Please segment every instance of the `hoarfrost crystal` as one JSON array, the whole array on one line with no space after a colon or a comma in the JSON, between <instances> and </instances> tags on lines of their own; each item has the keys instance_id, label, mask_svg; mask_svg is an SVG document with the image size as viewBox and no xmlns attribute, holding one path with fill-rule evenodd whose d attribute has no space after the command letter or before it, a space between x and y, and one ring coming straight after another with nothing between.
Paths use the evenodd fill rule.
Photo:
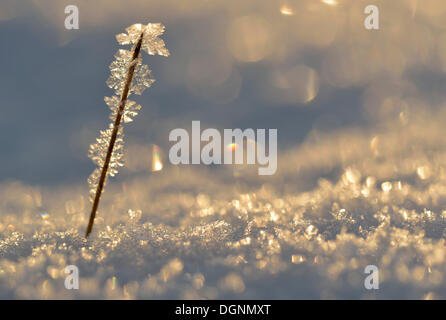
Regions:
<instances>
[{"instance_id":1,"label":"hoarfrost crystal","mask_svg":"<svg viewBox=\"0 0 446 320\"><path fill-rule=\"evenodd\" d=\"M96 139L96 143L90 145L89 156L98 167L93 172L88 179L88 183L90 187L90 195L93 197L99 182L100 174L101 172L99 168L103 167L106 158L107 152L113 129L113 125L111 123L108 129L100 131L100 137ZM114 147L112 152L106 177L109 176L115 176L118 172L118 168L124 165L123 161L124 153L124 140L123 127L119 127Z\"/></svg>"},{"instance_id":2,"label":"hoarfrost crystal","mask_svg":"<svg viewBox=\"0 0 446 320\"><path fill-rule=\"evenodd\" d=\"M111 63L110 67L111 74L107 80L106 83L110 88L115 89L115 94L120 95L124 87L128 69L132 64L136 64L136 65L133 77L133 83L130 88L130 92L133 92L139 95L147 88L151 86L155 81L148 66L141 63L141 58L139 57L132 62L132 52L127 50L120 49L115 55L116 60Z\"/></svg>"},{"instance_id":3,"label":"hoarfrost crystal","mask_svg":"<svg viewBox=\"0 0 446 320\"><path fill-rule=\"evenodd\" d=\"M152 76L151 71L148 67L147 65L141 64L136 67L134 77L134 82L132 86L131 87L130 91L135 93L136 94L141 95L145 89L150 87L155 81L155 80Z\"/></svg>"},{"instance_id":4,"label":"hoarfrost crystal","mask_svg":"<svg viewBox=\"0 0 446 320\"><path fill-rule=\"evenodd\" d=\"M124 45L133 44L137 42L138 38L143 31L144 35L142 43L142 49L146 52L151 55L156 55L169 56L169 52L165 45L164 41L158 37L164 33L165 26L159 23L150 23L146 25L139 24L135 24L131 26L126 29L127 34L123 33L117 35L116 38L119 44Z\"/></svg>"},{"instance_id":5,"label":"hoarfrost crystal","mask_svg":"<svg viewBox=\"0 0 446 320\"><path fill-rule=\"evenodd\" d=\"M117 94L120 94L124 85L125 80L127 73L128 68L132 60L132 52L124 49L119 49L115 55L115 60L111 63L109 67L111 74L107 80L106 83L110 88L115 89Z\"/></svg>"},{"instance_id":6,"label":"hoarfrost crystal","mask_svg":"<svg viewBox=\"0 0 446 320\"><path fill-rule=\"evenodd\" d=\"M119 49L115 55L115 59L109 66L111 73L105 84L115 90L116 95L103 98L111 111L110 118L112 122L106 130L100 131L100 135L94 144L90 145L89 156L98 167L93 172L88 179L90 190L90 200L95 202L90 219L92 223L99 198L95 193L102 193L107 180L108 176L115 176L118 172L118 168L124 165L123 161L124 153L124 135L121 120L125 123L131 122L141 108L139 104L127 98L132 92L139 95L155 81L148 66L143 64L138 46L149 54L166 56L170 55L163 40L159 38L164 32L165 27L158 23L150 23L146 25L136 23L126 29L127 33L123 33L115 36L121 45L133 44L132 50ZM90 223L87 232L87 236L91 230ZM100 180L105 178L104 182L100 186Z\"/></svg>"},{"instance_id":7,"label":"hoarfrost crystal","mask_svg":"<svg viewBox=\"0 0 446 320\"><path fill-rule=\"evenodd\" d=\"M127 100L125 106L125 107L123 115L123 119L124 123L132 122L134 117L139 113L137 112L141 109L141 105L137 104L133 101L131 100ZM115 120L119 109L120 103L120 99L116 96L112 96L114 97L105 97L104 100L111 110L113 112L110 114L110 118L113 122Z\"/></svg>"}]
</instances>

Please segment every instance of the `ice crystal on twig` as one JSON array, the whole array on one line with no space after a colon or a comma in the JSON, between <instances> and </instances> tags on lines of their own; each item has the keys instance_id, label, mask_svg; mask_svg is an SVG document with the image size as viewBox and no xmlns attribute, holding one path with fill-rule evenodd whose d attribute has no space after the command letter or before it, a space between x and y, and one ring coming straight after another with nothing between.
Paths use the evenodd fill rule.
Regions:
<instances>
[{"instance_id":1,"label":"ice crystal on twig","mask_svg":"<svg viewBox=\"0 0 446 320\"><path fill-rule=\"evenodd\" d=\"M100 137L96 139L96 143L90 145L89 156L97 166L102 167L107 154L108 149L108 145L110 141L112 134L114 125L110 124L109 128L105 130L100 130ZM109 166L108 175L115 176L118 172L117 168L124 165L123 161L124 139L123 128L119 126L118 132L115 143L110 160Z\"/></svg>"},{"instance_id":2,"label":"ice crystal on twig","mask_svg":"<svg viewBox=\"0 0 446 320\"><path fill-rule=\"evenodd\" d=\"M132 122L134 117L139 113L137 112L141 109L141 105L140 105L135 102L131 100L127 100L126 103L123 115L123 119L124 123ZM120 104L120 100L118 96L115 96L111 97L105 97L104 100L111 110L110 118L112 121L117 118L116 117L119 109Z\"/></svg>"},{"instance_id":3,"label":"ice crystal on twig","mask_svg":"<svg viewBox=\"0 0 446 320\"><path fill-rule=\"evenodd\" d=\"M116 94L120 95L124 88L127 71L131 64L135 63L135 69L133 79L134 83L130 86L130 92L133 92L139 95L147 88L151 86L155 81L148 66L141 63L141 58L139 57L133 61L132 58L132 52L130 51L121 49L117 52L115 56L116 60L111 63L110 68L111 74L107 80L106 83L110 88L115 89Z\"/></svg>"},{"instance_id":4,"label":"ice crystal on twig","mask_svg":"<svg viewBox=\"0 0 446 320\"><path fill-rule=\"evenodd\" d=\"M132 44L136 43L141 32L144 32L144 36L141 48L146 52L151 55L156 55L169 56L169 52L165 46L165 44L163 40L159 38L164 32L165 27L159 23L149 23L148 25L136 24L126 28L127 34L123 33L117 35L116 38L118 42L122 45Z\"/></svg>"},{"instance_id":5,"label":"ice crystal on twig","mask_svg":"<svg viewBox=\"0 0 446 320\"><path fill-rule=\"evenodd\" d=\"M115 55L115 59L110 66L111 75L105 83L120 96L105 97L104 100L111 110L110 118L112 122L106 130L100 131L100 135L90 147L89 156L98 167L93 172L88 179L90 198L92 202L92 208L86 234L86 238L91 233L100 198L107 180L108 176L115 176L118 172L118 167L123 166L124 150L123 152L124 137L121 122L131 122L142 107L127 98L133 92L139 95L155 81L148 66L143 64L140 53L141 49L152 55L157 54L164 56L169 56L163 40L158 37L164 33L164 26L158 23L149 25L135 24L126 29L127 34L120 34L116 37L119 43L124 45L129 44L133 45L131 50L120 49Z\"/></svg>"},{"instance_id":6,"label":"ice crystal on twig","mask_svg":"<svg viewBox=\"0 0 446 320\"><path fill-rule=\"evenodd\" d=\"M134 82L130 90L136 94L141 95L142 93L145 89L150 87L155 81L155 80L152 76L151 71L148 67L147 65L141 64L135 68Z\"/></svg>"}]
</instances>

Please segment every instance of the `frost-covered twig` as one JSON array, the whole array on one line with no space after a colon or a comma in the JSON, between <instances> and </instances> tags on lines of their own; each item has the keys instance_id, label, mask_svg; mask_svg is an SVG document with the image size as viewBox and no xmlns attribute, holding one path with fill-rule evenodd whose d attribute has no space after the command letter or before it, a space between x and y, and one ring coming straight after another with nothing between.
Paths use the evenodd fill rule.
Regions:
<instances>
[{"instance_id":1,"label":"frost-covered twig","mask_svg":"<svg viewBox=\"0 0 446 320\"><path fill-rule=\"evenodd\" d=\"M110 65L111 74L106 84L121 96L105 97L105 101L112 111L110 118L113 121L105 131L101 131L96 143L90 146L89 156L98 166L90 176L88 180L90 187L90 199L92 203L92 208L86 232L86 238L91 233L100 198L107 180L107 176L113 176L118 172L117 167L122 166L123 150L123 130L120 121L131 122L141 106L132 101L127 99L131 91L140 94L155 81L151 76L151 72L147 66L142 64L140 53L141 49L152 55L157 54L165 56L169 55L163 40L158 37L164 33L164 26L158 23L149 25L135 24L126 29L127 34L123 33L116 36L118 43L123 45L134 44L131 51L120 49L115 56L116 60Z\"/></svg>"}]
</instances>

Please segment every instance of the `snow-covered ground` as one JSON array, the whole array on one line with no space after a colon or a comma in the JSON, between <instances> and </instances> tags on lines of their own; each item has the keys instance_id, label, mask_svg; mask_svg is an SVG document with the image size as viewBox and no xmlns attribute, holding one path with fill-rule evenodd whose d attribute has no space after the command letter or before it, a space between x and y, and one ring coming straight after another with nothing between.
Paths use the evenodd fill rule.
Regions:
<instances>
[{"instance_id":1,"label":"snow-covered ground","mask_svg":"<svg viewBox=\"0 0 446 320\"><path fill-rule=\"evenodd\" d=\"M298 148L278 155L279 170L275 176L258 178L255 168L236 168L176 167L168 165L160 172L146 172L131 176L120 175L111 181L104 194L93 232L88 241L83 238L89 212L88 189L86 184L51 189L14 182L3 183L0 188L0 298L186 298L248 298L294 299L303 298L362 298L446 298L446 213L445 209L446 199L446 142L441 124L446 115L439 113L431 117L415 115L408 121L394 122L374 130L347 130L325 135L315 133ZM76 265L80 272L80 290L66 290L64 268L68 265ZM366 290L364 286L366 265L376 265L379 269L379 290Z\"/></svg>"}]
</instances>

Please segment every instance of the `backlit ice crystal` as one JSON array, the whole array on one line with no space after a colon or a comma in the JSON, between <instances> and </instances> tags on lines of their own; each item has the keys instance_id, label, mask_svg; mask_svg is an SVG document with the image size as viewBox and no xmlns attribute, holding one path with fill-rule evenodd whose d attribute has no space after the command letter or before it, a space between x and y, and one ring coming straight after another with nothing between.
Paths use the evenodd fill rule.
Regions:
<instances>
[{"instance_id":1,"label":"backlit ice crystal","mask_svg":"<svg viewBox=\"0 0 446 320\"><path fill-rule=\"evenodd\" d=\"M126 29L127 33L121 33L116 36L117 41L122 45L132 44L136 43L141 33L144 32L144 35L142 45L142 49L146 52L151 55L156 55L169 56L169 52L165 45L164 41L158 37L164 33L165 26L159 23L150 23L146 25L139 24L135 24L131 26Z\"/></svg>"},{"instance_id":2,"label":"backlit ice crystal","mask_svg":"<svg viewBox=\"0 0 446 320\"><path fill-rule=\"evenodd\" d=\"M90 145L89 156L98 167L93 172L89 177L88 181L90 188L90 194L94 193L96 190L100 175L100 169L104 164L113 130L113 124L110 124L109 128L105 130L100 130L100 137L96 139L96 143ZM123 161L124 153L124 140L123 127L119 127L114 147L112 152L108 169L107 176L115 176L118 172L118 168L124 165Z\"/></svg>"},{"instance_id":3,"label":"backlit ice crystal","mask_svg":"<svg viewBox=\"0 0 446 320\"><path fill-rule=\"evenodd\" d=\"M96 139L96 143L90 145L89 156L97 166L88 179L88 183L90 188L90 201L94 199L101 178L102 170L106 162L106 158L109 148L113 148L105 177L104 186L106 183L108 176L115 176L118 172L118 167L123 166L123 145L124 141L123 136L123 129L120 122L116 123L118 127L117 135L114 144L111 143L112 134L114 130L114 126L121 104L124 103L124 107L121 118L124 123L131 122L141 108L142 107L126 97L132 93L140 95L144 90L152 85L155 80L152 76L150 69L147 65L142 64L141 54L136 55L136 48L135 44L143 34L141 49L152 55L157 54L165 56L169 55L163 40L158 37L164 33L164 26L158 23L149 25L135 24L126 29L127 34L121 34L117 35L117 39L120 44L134 44L131 50L119 49L115 55L115 59L109 66L111 73L106 83L109 87L115 90L116 95L109 97L105 97L104 100L111 110L110 118L112 122L107 130L100 131L100 136ZM125 97L125 101L121 102L124 95L123 91L127 84L129 87L129 92Z\"/></svg>"},{"instance_id":4,"label":"backlit ice crystal","mask_svg":"<svg viewBox=\"0 0 446 320\"><path fill-rule=\"evenodd\" d=\"M125 123L132 122L134 117L139 113L137 112L141 109L141 105L137 104L134 101L130 100L126 100L125 105L124 112L122 118L122 119ZM111 111L110 118L113 122L116 119L117 113L119 109L120 103L120 98L116 96L111 96L113 97L105 97L104 100L109 107Z\"/></svg>"},{"instance_id":5,"label":"backlit ice crystal","mask_svg":"<svg viewBox=\"0 0 446 320\"><path fill-rule=\"evenodd\" d=\"M120 95L125 85L128 69L132 62L132 52L127 50L120 49L115 55L115 60L111 63L110 68L111 73L109 77L106 82L109 87L115 90L116 94ZM136 66L133 77L133 81L131 86L130 91L140 95L146 88L150 87L155 80L152 76L148 66L141 63L141 58L139 57L136 61Z\"/></svg>"}]
</instances>

